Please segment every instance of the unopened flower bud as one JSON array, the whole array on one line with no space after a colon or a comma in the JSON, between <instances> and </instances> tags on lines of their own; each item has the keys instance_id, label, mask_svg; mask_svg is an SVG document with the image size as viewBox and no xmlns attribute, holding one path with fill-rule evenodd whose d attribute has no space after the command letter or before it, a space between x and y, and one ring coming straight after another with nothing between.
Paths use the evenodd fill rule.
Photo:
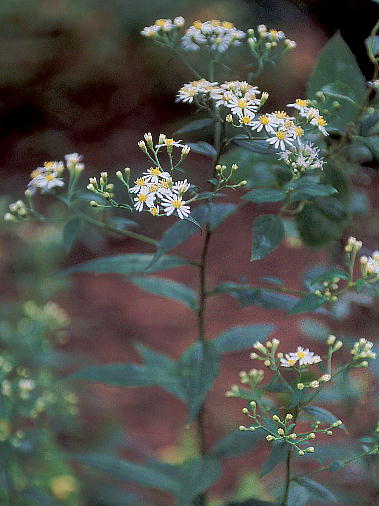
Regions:
<instances>
[{"instance_id":1,"label":"unopened flower bud","mask_svg":"<svg viewBox=\"0 0 379 506\"><path fill-rule=\"evenodd\" d=\"M287 414L286 415L285 419L287 422L293 419L293 415L291 413L289 413Z\"/></svg>"},{"instance_id":2,"label":"unopened flower bud","mask_svg":"<svg viewBox=\"0 0 379 506\"><path fill-rule=\"evenodd\" d=\"M270 367L271 365L271 361L270 360L266 360L265 359L264 364L266 367Z\"/></svg>"},{"instance_id":3,"label":"unopened flower bud","mask_svg":"<svg viewBox=\"0 0 379 506\"><path fill-rule=\"evenodd\" d=\"M90 201L90 205L93 207L98 207L98 203L95 201Z\"/></svg>"},{"instance_id":4,"label":"unopened flower bud","mask_svg":"<svg viewBox=\"0 0 379 506\"><path fill-rule=\"evenodd\" d=\"M242 413L244 414L248 414L249 412L249 411L246 407L242 409Z\"/></svg>"},{"instance_id":5,"label":"unopened flower bud","mask_svg":"<svg viewBox=\"0 0 379 506\"><path fill-rule=\"evenodd\" d=\"M326 342L328 346L332 346L335 342L336 341L336 337L333 335L329 335Z\"/></svg>"},{"instance_id":6,"label":"unopened flower bud","mask_svg":"<svg viewBox=\"0 0 379 506\"><path fill-rule=\"evenodd\" d=\"M332 424L332 427L338 427L342 425L344 423L340 420L338 420Z\"/></svg>"},{"instance_id":7,"label":"unopened flower bud","mask_svg":"<svg viewBox=\"0 0 379 506\"><path fill-rule=\"evenodd\" d=\"M90 183L90 184L87 185L87 189L91 191L95 190L94 189L94 185Z\"/></svg>"},{"instance_id":8,"label":"unopened flower bud","mask_svg":"<svg viewBox=\"0 0 379 506\"><path fill-rule=\"evenodd\" d=\"M248 44L250 48L250 49L254 50L256 45L256 38L254 37L249 37L247 40Z\"/></svg>"},{"instance_id":9,"label":"unopened flower bud","mask_svg":"<svg viewBox=\"0 0 379 506\"><path fill-rule=\"evenodd\" d=\"M319 381L315 380L311 382L309 386L312 388L318 388L319 386Z\"/></svg>"},{"instance_id":10,"label":"unopened flower bud","mask_svg":"<svg viewBox=\"0 0 379 506\"><path fill-rule=\"evenodd\" d=\"M308 435L308 439L314 439L316 437L315 433L311 433Z\"/></svg>"},{"instance_id":11,"label":"unopened flower bud","mask_svg":"<svg viewBox=\"0 0 379 506\"><path fill-rule=\"evenodd\" d=\"M280 424L280 419L278 415L273 415L272 420L276 422L279 422Z\"/></svg>"},{"instance_id":12,"label":"unopened flower bud","mask_svg":"<svg viewBox=\"0 0 379 506\"><path fill-rule=\"evenodd\" d=\"M231 169L234 171L238 169L238 165L234 163L233 165L232 163Z\"/></svg>"},{"instance_id":13,"label":"unopened flower bud","mask_svg":"<svg viewBox=\"0 0 379 506\"><path fill-rule=\"evenodd\" d=\"M338 351L341 347L342 348L343 345L342 340L341 342L340 340L336 342L333 349L334 351Z\"/></svg>"},{"instance_id":14,"label":"unopened flower bud","mask_svg":"<svg viewBox=\"0 0 379 506\"><path fill-rule=\"evenodd\" d=\"M259 356L255 353L251 353L250 356L251 359L257 359Z\"/></svg>"},{"instance_id":15,"label":"unopened flower bud","mask_svg":"<svg viewBox=\"0 0 379 506\"><path fill-rule=\"evenodd\" d=\"M284 432L283 428L278 428L277 431L279 435L284 436L285 434L285 430Z\"/></svg>"},{"instance_id":16,"label":"unopened flower bud","mask_svg":"<svg viewBox=\"0 0 379 506\"><path fill-rule=\"evenodd\" d=\"M138 146L146 155L147 151L147 150L145 142L142 140L138 142Z\"/></svg>"},{"instance_id":17,"label":"unopened flower bud","mask_svg":"<svg viewBox=\"0 0 379 506\"><path fill-rule=\"evenodd\" d=\"M314 447L308 447L305 451L308 453L314 453L315 450Z\"/></svg>"},{"instance_id":18,"label":"unopened flower bud","mask_svg":"<svg viewBox=\"0 0 379 506\"><path fill-rule=\"evenodd\" d=\"M299 390L303 390L304 388L304 384L302 383L298 383L297 385L297 389Z\"/></svg>"},{"instance_id":19,"label":"unopened flower bud","mask_svg":"<svg viewBox=\"0 0 379 506\"><path fill-rule=\"evenodd\" d=\"M123 180L123 175L121 171L120 170L116 172L116 176L121 180Z\"/></svg>"},{"instance_id":20,"label":"unopened flower bud","mask_svg":"<svg viewBox=\"0 0 379 506\"><path fill-rule=\"evenodd\" d=\"M276 438L275 437L271 435L267 435L266 438L267 441L272 441Z\"/></svg>"},{"instance_id":21,"label":"unopened flower bud","mask_svg":"<svg viewBox=\"0 0 379 506\"><path fill-rule=\"evenodd\" d=\"M303 456L304 455L304 451L302 450L301 449L298 453L299 456Z\"/></svg>"},{"instance_id":22,"label":"unopened flower bud","mask_svg":"<svg viewBox=\"0 0 379 506\"><path fill-rule=\"evenodd\" d=\"M225 119L226 122L229 123L233 123L233 118L231 114L228 114Z\"/></svg>"}]
</instances>

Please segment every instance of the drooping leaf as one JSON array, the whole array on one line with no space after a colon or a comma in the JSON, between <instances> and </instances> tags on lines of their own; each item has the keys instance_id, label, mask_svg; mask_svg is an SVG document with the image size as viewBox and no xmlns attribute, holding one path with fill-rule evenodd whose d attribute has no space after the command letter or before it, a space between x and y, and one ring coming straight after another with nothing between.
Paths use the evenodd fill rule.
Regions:
<instances>
[{"instance_id":1,"label":"drooping leaf","mask_svg":"<svg viewBox=\"0 0 379 506\"><path fill-rule=\"evenodd\" d=\"M311 496L324 504L329 505L333 503L337 503L337 499L335 495L328 489L319 483L306 477L301 478L297 478L296 481L298 484L305 488L310 492Z\"/></svg>"},{"instance_id":2,"label":"drooping leaf","mask_svg":"<svg viewBox=\"0 0 379 506\"><path fill-rule=\"evenodd\" d=\"M327 410L323 408L316 406L312 405L308 405L303 408L305 412L313 416L319 420L323 421L329 424L332 424L338 420L339 420L337 417ZM340 428L344 429L346 428L343 424L339 426Z\"/></svg>"},{"instance_id":3,"label":"drooping leaf","mask_svg":"<svg viewBox=\"0 0 379 506\"><path fill-rule=\"evenodd\" d=\"M359 141L367 146L375 160L379 162L379 136L375 134L375 136L366 137L360 136L355 136L354 139Z\"/></svg>"},{"instance_id":4,"label":"drooping leaf","mask_svg":"<svg viewBox=\"0 0 379 506\"><path fill-rule=\"evenodd\" d=\"M275 467L286 459L290 450L290 446L286 443L280 442L273 442L271 450L261 469L260 476L263 477L272 472Z\"/></svg>"},{"instance_id":5,"label":"drooping leaf","mask_svg":"<svg viewBox=\"0 0 379 506\"><path fill-rule=\"evenodd\" d=\"M312 293L312 294L307 295L299 300L288 312L288 314L296 314L314 311L316 309L323 305L327 300L322 297L317 295Z\"/></svg>"},{"instance_id":6,"label":"drooping leaf","mask_svg":"<svg viewBox=\"0 0 379 506\"><path fill-rule=\"evenodd\" d=\"M67 221L63 229L63 243L67 252L69 252L73 244L77 238L80 233L82 226L82 222L81 218L75 217Z\"/></svg>"},{"instance_id":7,"label":"drooping leaf","mask_svg":"<svg viewBox=\"0 0 379 506\"><path fill-rule=\"evenodd\" d=\"M303 332L311 337L316 339L325 341L331 332L329 328L322 323L318 321L311 319L303 319L300 323L300 327Z\"/></svg>"},{"instance_id":8,"label":"drooping leaf","mask_svg":"<svg viewBox=\"0 0 379 506\"><path fill-rule=\"evenodd\" d=\"M276 326L269 324L255 324L257 325L240 326L232 328L224 332L215 338L212 342L216 347L220 354L235 351L239 351L250 348L254 345L255 342L263 340L264 342L274 330Z\"/></svg>"},{"instance_id":9,"label":"drooping leaf","mask_svg":"<svg viewBox=\"0 0 379 506\"><path fill-rule=\"evenodd\" d=\"M259 216L254 220L253 227L253 239L251 260L261 259L278 247L284 236L284 230L283 223L280 217L275 215L268 214Z\"/></svg>"},{"instance_id":10,"label":"drooping leaf","mask_svg":"<svg viewBox=\"0 0 379 506\"><path fill-rule=\"evenodd\" d=\"M120 230L121 230L133 227L138 227L138 223L132 220L130 220L126 218L118 216L113 216L115 217L111 217L106 221L110 224L116 228Z\"/></svg>"},{"instance_id":11,"label":"drooping leaf","mask_svg":"<svg viewBox=\"0 0 379 506\"><path fill-rule=\"evenodd\" d=\"M214 445L210 451L210 454L217 458L227 458L236 457L245 454L251 450L262 441L264 441L266 433L261 429L257 429L252 432L248 431L244 432L237 430L231 432L222 438Z\"/></svg>"},{"instance_id":12,"label":"drooping leaf","mask_svg":"<svg viewBox=\"0 0 379 506\"><path fill-rule=\"evenodd\" d=\"M200 142L192 143L187 143L187 144L191 149L191 151L200 154L207 156L211 158L215 158L217 155L217 153L214 147L208 143L203 141L198 141Z\"/></svg>"},{"instance_id":13,"label":"drooping leaf","mask_svg":"<svg viewBox=\"0 0 379 506\"><path fill-rule=\"evenodd\" d=\"M182 379L182 384L186 396L186 400L189 410L189 421L192 421L197 414L204 399L207 393L211 388L218 374L220 365L220 359L217 347L211 342L197 342L187 349L180 358L178 364L178 369Z\"/></svg>"},{"instance_id":14,"label":"drooping leaf","mask_svg":"<svg viewBox=\"0 0 379 506\"><path fill-rule=\"evenodd\" d=\"M177 496L181 502L181 506L186 506L192 502L199 494L206 490L218 480L221 474L221 466L217 459L210 456L201 458L197 457L183 463L180 467L180 490Z\"/></svg>"},{"instance_id":15,"label":"drooping leaf","mask_svg":"<svg viewBox=\"0 0 379 506\"><path fill-rule=\"evenodd\" d=\"M111 456L104 454L89 454L80 455L71 455L70 459L96 469L109 475L114 479L136 484L145 487L153 488L170 492L177 496L180 492L180 486L178 482L175 478L171 477L155 468L151 469L145 465L136 464Z\"/></svg>"},{"instance_id":16,"label":"drooping leaf","mask_svg":"<svg viewBox=\"0 0 379 506\"><path fill-rule=\"evenodd\" d=\"M251 305L273 309L278 309L286 311L293 307L300 298L284 294L278 293L272 290L265 289L229 282L220 285L215 289L213 293L225 293L231 296L237 300L242 308Z\"/></svg>"},{"instance_id":17,"label":"drooping leaf","mask_svg":"<svg viewBox=\"0 0 379 506\"><path fill-rule=\"evenodd\" d=\"M141 289L153 294L163 297L175 300L182 303L193 311L197 311L197 297L196 293L185 285L171 280L150 276L145 276L135 277L136 276L129 278L130 281Z\"/></svg>"},{"instance_id":18,"label":"drooping leaf","mask_svg":"<svg viewBox=\"0 0 379 506\"><path fill-rule=\"evenodd\" d=\"M337 82L348 83L351 92L351 97L358 105L358 107L354 105L344 101L341 108L335 113L329 123L329 127L335 128L338 130L343 131L348 123L355 120L359 114L359 106L363 105L365 99L366 93L365 81L355 58L350 49L338 31L329 41L320 54L318 61L310 79L309 84L308 93L310 98L317 98L316 93L321 90L326 85ZM330 102L336 100L331 97Z\"/></svg>"},{"instance_id":19,"label":"drooping leaf","mask_svg":"<svg viewBox=\"0 0 379 506\"><path fill-rule=\"evenodd\" d=\"M330 185L325 185L308 181L302 182L301 179L295 184L290 185L293 189L291 196L292 201L294 202L314 197L325 197L333 194L337 192L335 188Z\"/></svg>"},{"instance_id":20,"label":"drooping leaf","mask_svg":"<svg viewBox=\"0 0 379 506\"><path fill-rule=\"evenodd\" d=\"M63 271L64 275L81 272L91 272L103 274L120 274L125 275L148 272L155 272L165 270L184 265L188 265L188 261L183 258L176 256L161 256L152 266L153 254L124 254L100 258L75 265Z\"/></svg>"},{"instance_id":21,"label":"drooping leaf","mask_svg":"<svg viewBox=\"0 0 379 506\"><path fill-rule=\"evenodd\" d=\"M187 133L204 129L214 124L214 119L212 118L202 118L204 119L195 120L190 122L186 124L175 132L176 134L180 134Z\"/></svg>"},{"instance_id":22,"label":"drooping leaf","mask_svg":"<svg viewBox=\"0 0 379 506\"><path fill-rule=\"evenodd\" d=\"M289 491L287 505L305 506L309 505L310 494L306 488L299 485L295 482L291 482Z\"/></svg>"},{"instance_id":23,"label":"drooping leaf","mask_svg":"<svg viewBox=\"0 0 379 506\"><path fill-rule=\"evenodd\" d=\"M271 153L275 151L272 147L267 141L263 139L261 140L234 140L233 143L237 146L241 147L246 150L261 154Z\"/></svg>"},{"instance_id":24,"label":"drooping leaf","mask_svg":"<svg viewBox=\"0 0 379 506\"><path fill-rule=\"evenodd\" d=\"M268 188L258 188L250 191L245 195L242 198L249 201L257 203L272 202L277 202L282 200L286 197L286 193L281 190L274 189Z\"/></svg>"},{"instance_id":25,"label":"drooping leaf","mask_svg":"<svg viewBox=\"0 0 379 506\"><path fill-rule=\"evenodd\" d=\"M210 213L208 218L209 228L212 233L225 219L226 219L232 214L234 213L237 208L236 204L228 203L222 203L218 204L212 203L210 205Z\"/></svg>"}]
</instances>

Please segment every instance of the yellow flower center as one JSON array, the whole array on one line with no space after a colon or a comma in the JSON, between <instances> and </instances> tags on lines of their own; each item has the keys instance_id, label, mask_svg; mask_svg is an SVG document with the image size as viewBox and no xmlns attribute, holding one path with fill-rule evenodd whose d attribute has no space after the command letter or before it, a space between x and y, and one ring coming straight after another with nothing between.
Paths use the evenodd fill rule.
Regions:
<instances>
[{"instance_id":1,"label":"yellow flower center","mask_svg":"<svg viewBox=\"0 0 379 506\"><path fill-rule=\"evenodd\" d=\"M297 352L297 355L299 359L303 359L306 355L305 352Z\"/></svg>"},{"instance_id":2,"label":"yellow flower center","mask_svg":"<svg viewBox=\"0 0 379 506\"><path fill-rule=\"evenodd\" d=\"M294 123L290 120L286 120L284 123L285 128L289 129L293 127L294 125Z\"/></svg>"},{"instance_id":3,"label":"yellow flower center","mask_svg":"<svg viewBox=\"0 0 379 506\"><path fill-rule=\"evenodd\" d=\"M221 21L217 20L211 20L211 25L215 27L217 27L221 25Z\"/></svg>"},{"instance_id":4,"label":"yellow flower center","mask_svg":"<svg viewBox=\"0 0 379 506\"><path fill-rule=\"evenodd\" d=\"M149 191L152 192L157 192L159 190L159 186L155 184L153 184L149 186Z\"/></svg>"},{"instance_id":5,"label":"yellow flower center","mask_svg":"<svg viewBox=\"0 0 379 506\"><path fill-rule=\"evenodd\" d=\"M203 23L199 20L198 20L194 22L193 21L193 26L197 29L201 29Z\"/></svg>"},{"instance_id":6,"label":"yellow flower center","mask_svg":"<svg viewBox=\"0 0 379 506\"><path fill-rule=\"evenodd\" d=\"M174 142L174 139L172 138L169 138L165 139L165 144L168 146L172 146Z\"/></svg>"},{"instance_id":7,"label":"yellow flower center","mask_svg":"<svg viewBox=\"0 0 379 506\"><path fill-rule=\"evenodd\" d=\"M139 202L145 202L147 199L147 195L145 194L140 194L138 197Z\"/></svg>"},{"instance_id":8,"label":"yellow flower center","mask_svg":"<svg viewBox=\"0 0 379 506\"><path fill-rule=\"evenodd\" d=\"M289 359L288 362L289 366L291 366L291 367L295 365L297 361L296 359Z\"/></svg>"},{"instance_id":9,"label":"yellow flower center","mask_svg":"<svg viewBox=\"0 0 379 506\"><path fill-rule=\"evenodd\" d=\"M237 103L237 106L242 109L246 108L247 106L248 105L246 100L244 99L239 99Z\"/></svg>"},{"instance_id":10,"label":"yellow flower center","mask_svg":"<svg viewBox=\"0 0 379 506\"><path fill-rule=\"evenodd\" d=\"M158 19L155 21L155 25L160 26L160 27L165 25L166 24L166 20L164 19Z\"/></svg>"},{"instance_id":11,"label":"yellow flower center","mask_svg":"<svg viewBox=\"0 0 379 506\"><path fill-rule=\"evenodd\" d=\"M195 89L191 89L187 91L188 95L191 96L195 96L197 94L197 90Z\"/></svg>"},{"instance_id":12,"label":"yellow flower center","mask_svg":"<svg viewBox=\"0 0 379 506\"><path fill-rule=\"evenodd\" d=\"M30 175L31 178L33 179L40 175L41 174L41 170L40 169L36 169L32 171Z\"/></svg>"},{"instance_id":13,"label":"yellow flower center","mask_svg":"<svg viewBox=\"0 0 379 506\"><path fill-rule=\"evenodd\" d=\"M162 188L167 189L169 188L169 182L165 180L161 182L161 184Z\"/></svg>"},{"instance_id":14,"label":"yellow flower center","mask_svg":"<svg viewBox=\"0 0 379 506\"><path fill-rule=\"evenodd\" d=\"M320 115L317 119L317 124L320 126L326 126L327 124L327 123L323 117L321 116Z\"/></svg>"},{"instance_id":15,"label":"yellow flower center","mask_svg":"<svg viewBox=\"0 0 379 506\"><path fill-rule=\"evenodd\" d=\"M285 132L281 131L277 131L279 132L276 132L276 137L280 140L284 140L286 136Z\"/></svg>"},{"instance_id":16,"label":"yellow flower center","mask_svg":"<svg viewBox=\"0 0 379 506\"><path fill-rule=\"evenodd\" d=\"M240 120L241 123L247 125L245 124L250 124L251 120L252 119L248 116L243 116Z\"/></svg>"},{"instance_id":17,"label":"yellow flower center","mask_svg":"<svg viewBox=\"0 0 379 506\"><path fill-rule=\"evenodd\" d=\"M173 207L177 209L178 209L182 207L182 202L179 200L173 200L172 203Z\"/></svg>"},{"instance_id":18,"label":"yellow flower center","mask_svg":"<svg viewBox=\"0 0 379 506\"><path fill-rule=\"evenodd\" d=\"M233 23L227 21L223 21L225 22L222 22L222 26L227 29L233 29L234 27Z\"/></svg>"},{"instance_id":19,"label":"yellow flower center","mask_svg":"<svg viewBox=\"0 0 379 506\"><path fill-rule=\"evenodd\" d=\"M158 208L156 207L151 207L149 210L150 213L154 216L156 216L158 213Z\"/></svg>"},{"instance_id":20,"label":"yellow flower center","mask_svg":"<svg viewBox=\"0 0 379 506\"><path fill-rule=\"evenodd\" d=\"M298 126L296 127L295 128L295 133L299 136L305 135L304 134L304 129L303 131L302 127Z\"/></svg>"},{"instance_id":21,"label":"yellow flower center","mask_svg":"<svg viewBox=\"0 0 379 506\"><path fill-rule=\"evenodd\" d=\"M273 114L275 114L276 118L280 119L284 119L287 118L287 113L286 113L283 111L277 111Z\"/></svg>"},{"instance_id":22,"label":"yellow flower center","mask_svg":"<svg viewBox=\"0 0 379 506\"><path fill-rule=\"evenodd\" d=\"M308 101L303 99L296 99L296 104L302 107L306 107L308 103Z\"/></svg>"},{"instance_id":23,"label":"yellow flower center","mask_svg":"<svg viewBox=\"0 0 379 506\"><path fill-rule=\"evenodd\" d=\"M138 178L135 182L135 185L140 186L141 186L145 185L145 181L144 178L140 177L142 178Z\"/></svg>"},{"instance_id":24,"label":"yellow flower center","mask_svg":"<svg viewBox=\"0 0 379 506\"><path fill-rule=\"evenodd\" d=\"M49 181L49 182L54 180L55 179L55 175L50 173L51 174L48 174L45 176L47 181Z\"/></svg>"},{"instance_id":25,"label":"yellow flower center","mask_svg":"<svg viewBox=\"0 0 379 506\"><path fill-rule=\"evenodd\" d=\"M149 173L152 175L157 175L157 176L161 174L160 168L156 167L154 168L149 169Z\"/></svg>"},{"instance_id":26,"label":"yellow flower center","mask_svg":"<svg viewBox=\"0 0 379 506\"><path fill-rule=\"evenodd\" d=\"M266 125L269 124L269 118L266 116L261 116L259 119L259 120L262 125Z\"/></svg>"},{"instance_id":27,"label":"yellow flower center","mask_svg":"<svg viewBox=\"0 0 379 506\"><path fill-rule=\"evenodd\" d=\"M44 162L44 167L48 169L50 169L54 167L55 166L55 162L51 161L47 162Z\"/></svg>"}]
</instances>

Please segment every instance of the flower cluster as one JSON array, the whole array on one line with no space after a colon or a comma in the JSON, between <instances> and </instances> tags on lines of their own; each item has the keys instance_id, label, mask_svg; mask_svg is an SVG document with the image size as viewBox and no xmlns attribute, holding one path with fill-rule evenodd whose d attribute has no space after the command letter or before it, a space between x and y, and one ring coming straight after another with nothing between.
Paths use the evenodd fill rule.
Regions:
<instances>
[{"instance_id":1,"label":"flower cluster","mask_svg":"<svg viewBox=\"0 0 379 506\"><path fill-rule=\"evenodd\" d=\"M10 212L6 213L4 216L4 220L7 221L15 221L24 220L28 218L29 216L29 210L23 200L18 200L15 202L10 204L9 207Z\"/></svg>"},{"instance_id":2,"label":"flower cluster","mask_svg":"<svg viewBox=\"0 0 379 506\"><path fill-rule=\"evenodd\" d=\"M375 250L369 257L365 256L360 257L361 270L362 272L363 277L374 276L375 278L379 277L379 251Z\"/></svg>"},{"instance_id":3,"label":"flower cluster","mask_svg":"<svg viewBox=\"0 0 379 506\"><path fill-rule=\"evenodd\" d=\"M98 195L103 197L106 199L110 199L114 196L113 192L114 184L108 182L108 173L104 171L100 173L99 183L96 177L89 178L89 184L87 185L87 189L93 192Z\"/></svg>"},{"instance_id":4,"label":"flower cluster","mask_svg":"<svg viewBox=\"0 0 379 506\"><path fill-rule=\"evenodd\" d=\"M163 39L165 35L176 30L184 25L185 21L183 17L180 16L173 19L175 20L167 19L157 19L153 25L146 27L141 31L141 35L148 37L153 37L157 38L162 37Z\"/></svg>"},{"instance_id":5,"label":"flower cluster","mask_svg":"<svg viewBox=\"0 0 379 506\"><path fill-rule=\"evenodd\" d=\"M144 172L143 176L135 180L134 185L129 191L136 194L134 206L137 211L141 212L145 206L150 213L154 216L159 215L160 210L159 203L164 209L164 213L168 216L176 212L180 219L187 217L190 213L190 208L183 199L183 194L189 189L190 184L186 179L182 181L173 182L170 173L164 172L158 167L151 167Z\"/></svg>"},{"instance_id":6,"label":"flower cluster","mask_svg":"<svg viewBox=\"0 0 379 506\"><path fill-rule=\"evenodd\" d=\"M283 152L279 153L279 157L289 168L295 178L299 177L308 170L323 169L323 160L320 156L320 150L310 142L305 142L299 141L297 146L290 146Z\"/></svg>"},{"instance_id":7,"label":"flower cluster","mask_svg":"<svg viewBox=\"0 0 379 506\"><path fill-rule=\"evenodd\" d=\"M298 345L296 352L286 353L284 357L280 358L280 365L284 367L304 366L311 365L315 364L321 361L321 357L313 352L309 351L309 349L305 349L299 346Z\"/></svg>"},{"instance_id":8,"label":"flower cluster","mask_svg":"<svg viewBox=\"0 0 379 506\"><path fill-rule=\"evenodd\" d=\"M202 99L209 100L210 94L211 92L219 90L217 82L211 82L205 79L201 79L199 80L190 82L184 85L179 89L176 100L177 102L192 103L195 99L197 103L201 103Z\"/></svg>"},{"instance_id":9,"label":"flower cluster","mask_svg":"<svg viewBox=\"0 0 379 506\"><path fill-rule=\"evenodd\" d=\"M256 32L253 28L247 31L248 35L248 40L247 38L248 45L253 55L258 59L264 60L269 58L267 57L274 58L270 51L280 49L284 52L296 48L296 42L287 39L283 31L274 29L267 29L266 25L258 25Z\"/></svg>"},{"instance_id":10,"label":"flower cluster","mask_svg":"<svg viewBox=\"0 0 379 506\"><path fill-rule=\"evenodd\" d=\"M211 51L223 53L231 47L239 45L241 41L246 35L243 31L236 29L232 23L226 21L212 20L203 22L201 21L195 21L186 31L181 40L183 49L187 51L196 51L202 48L206 48Z\"/></svg>"},{"instance_id":11,"label":"flower cluster","mask_svg":"<svg viewBox=\"0 0 379 506\"><path fill-rule=\"evenodd\" d=\"M44 163L42 167L38 167L32 171L31 176L31 180L28 185L28 189L31 194L34 194L38 189L41 193L45 193L56 187L64 186L64 181L60 176L64 170L64 165L62 161L50 161Z\"/></svg>"},{"instance_id":12,"label":"flower cluster","mask_svg":"<svg viewBox=\"0 0 379 506\"><path fill-rule=\"evenodd\" d=\"M367 359L376 359L376 353L372 352L373 343L363 338L362 337L359 341L355 342L351 351L352 358L354 367L359 362L358 366L363 367L367 367L368 365Z\"/></svg>"}]
</instances>

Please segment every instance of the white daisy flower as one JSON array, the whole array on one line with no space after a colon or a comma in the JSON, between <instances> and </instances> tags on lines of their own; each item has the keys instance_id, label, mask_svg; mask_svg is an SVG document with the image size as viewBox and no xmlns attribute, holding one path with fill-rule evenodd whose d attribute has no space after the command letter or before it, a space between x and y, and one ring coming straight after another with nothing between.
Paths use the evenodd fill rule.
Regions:
<instances>
[{"instance_id":1,"label":"white daisy flower","mask_svg":"<svg viewBox=\"0 0 379 506\"><path fill-rule=\"evenodd\" d=\"M296 103L288 104L287 103L287 107L292 107L298 110L302 113L307 109L309 109L308 104L308 100L306 99L296 99L295 102Z\"/></svg>"},{"instance_id":2,"label":"white daisy flower","mask_svg":"<svg viewBox=\"0 0 379 506\"><path fill-rule=\"evenodd\" d=\"M190 206L186 205L185 206L186 202L182 200L182 197L178 195L173 193L174 194L164 196L162 199L162 205L167 216L169 216L176 211L180 219L184 219L186 217L190 214Z\"/></svg>"},{"instance_id":3,"label":"white daisy flower","mask_svg":"<svg viewBox=\"0 0 379 506\"><path fill-rule=\"evenodd\" d=\"M134 199L135 202L134 207L135 207L137 211L141 212L144 207L144 203L149 208L153 206L154 205L155 195L153 194L149 194L149 193L147 186L146 188L142 188L140 193Z\"/></svg>"},{"instance_id":4,"label":"white daisy flower","mask_svg":"<svg viewBox=\"0 0 379 506\"><path fill-rule=\"evenodd\" d=\"M166 172L162 172L160 168L158 167L152 167L148 169L147 170L147 171L143 173L145 181L145 184L150 182L151 183L158 183L159 179L159 177L164 178L169 178L171 177L170 173Z\"/></svg>"},{"instance_id":5,"label":"white daisy flower","mask_svg":"<svg viewBox=\"0 0 379 506\"><path fill-rule=\"evenodd\" d=\"M190 188L191 184L186 179L182 181L178 181L172 185L172 190L180 195L184 193Z\"/></svg>"},{"instance_id":6,"label":"white daisy flower","mask_svg":"<svg viewBox=\"0 0 379 506\"><path fill-rule=\"evenodd\" d=\"M292 135L286 131L284 130L277 130L273 136L266 139L266 143L267 142L272 145L277 149L279 148L283 151L285 150L287 145L292 146L294 141Z\"/></svg>"},{"instance_id":7,"label":"white daisy flower","mask_svg":"<svg viewBox=\"0 0 379 506\"><path fill-rule=\"evenodd\" d=\"M231 110L233 114L240 116L249 116L253 118L257 109L256 104L252 101L245 97L241 98L233 97L229 104L227 105Z\"/></svg>"},{"instance_id":8,"label":"white daisy flower","mask_svg":"<svg viewBox=\"0 0 379 506\"><path fill-rule=\"evenodd\" d=\"M57 177L59 175L56 171L48 172L42 172L31 180L28 185L28 189L34 193L38 188L42 193L46 193L56 187L61 187L65 184L62 178Z\"/></svg>"},{"instance_id":9,"label":"white daisy flower","mask_svg":"<svg viewBox=\"0 0 379 506\"><path fill-rule=\"evenodd\" d=\"M269 133L273 133L276 126L276 123L270 115L262 115L256 120L251 122L252 131L253 130L257 130L255 131L260 132L263 128Z\"/></svg>"},{"instance_id":10,"label":"white daisy flower","mask_svg":"<svg viewBox=\"0 0 379 506\"><path fill-rule=\"evenodd\" d=\"M321 357L308 350L310 349L305 349L299 346L298 345L297 349L298 350L291 355L295 356L298 360L300 365L309 365L317 363L321 361Z\"/></svg>"},{"instance_id":11,"label":"white daisy flower","mask_svg":"<svg viewBox=\"0 0 379 506\"><path fill-rule=\"evenodd\" d=\"M311 119L310 124L317 126L317 127L325 136L329 135L325 128L327 125L327 123L323 116L319 115L320 116L314 117L315 118Z\"/></svg>"},{"instance_id":12,"label":"white daisy flower","mask_svg":"<svg viewBox=\"0 0 379 506\"><path fill-rule=\"evenodd\" d=\"M134 181L134 185L136 185L132 187L128 190L132 193L137 193L141 191L143 189L141 188L146 188L148 183L144 177L140 177Z\"/></svg>"},{"instance_id":13,"label":"white daisy flower","mask_svg":"<svg viewBox=\"0 0 379 506\"><path fill-rule=\"evenodd\" d=\"M165 136L164 140L165 141L161 143L156 145L155 148L165 147L170 148L175 147L179 147L183 148L187 146L183 144L181 144L182 140L176 141L172 138L166 138ZM161 177L165 177L167 176L163 176Z\"/></svg>"},{"instance_id":14,"label":"white daisy flower","mask_svg":"<svg viewBox=\"0 0 379 506\"><path fill-rule=\"evenodd\" d=\"M277 42L278 41L286 38L286 37L283 31L271 29L267 32L266 33L266 37L268 40Z\"/></svg>"},{"instance_id":15,"label":"white daisy flower","mask_svg":"<svg viewBox=\"0 0 379 506\"><path fill-rule=\"evenodd\" d=\"M286 355L285 353L285 358L281 358L280 361L280 365L284 367L294 367L296 364L298 360L298 357L294 356L295 355L291 353L287 353Z\"/></svg>"}]
</instances>

